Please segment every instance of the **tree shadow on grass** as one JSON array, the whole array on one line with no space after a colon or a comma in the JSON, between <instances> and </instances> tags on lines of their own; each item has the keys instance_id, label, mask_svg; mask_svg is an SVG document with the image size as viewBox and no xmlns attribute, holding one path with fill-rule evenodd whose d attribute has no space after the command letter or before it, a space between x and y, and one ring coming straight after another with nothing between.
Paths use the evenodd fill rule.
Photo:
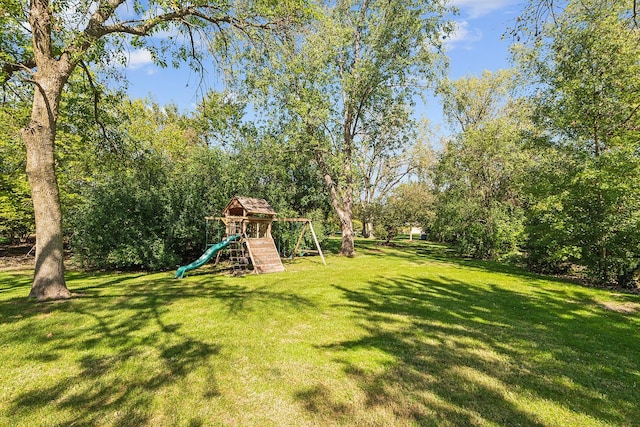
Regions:
<instances>
[{"instance_id":1,"label":"tree shadow on grass","mask_svg":"<svg viewBox=\"0 0 640 427\"><path fill-rule=\"evenodd\" d=\"M410 241L406 240L398 241L392 241L389 246L382 245L380 241L361 239L357 241L357 249L360 253L385 258L391 257L401 259L409 262L420 263L427 261L436 261L489 271L508 274L513 274L525 277L539 278L550 277L539 274L530 272L522 268L515 265L503 262L480 260L457 255L454 249L444 243L416 240Z\"/></svg>"},{"instance_id":2,"label":"tree shadow on grass","mask_svg":"<svg viewBox=\"0 0 640 427\"><path fill-rule=\"evenodd\" d=\"M498 285L474 286L448 278L437 280L412 277L376 280L365 289L355 290L339 287L347 299L346 307L356 313L365 334L362 338L335 343L322 348L331 352L363 395L361 404L345 402L332 390L321 383L299 391L297 397L307 410L319 417L345 424L368 413L391 413L398 424L439 425L579 425L585 421L613 425L633 425L640 417L637 402L640 398L640 389L636 385L640 353L637 317L607 312L585 296L577 301L574 293L540 291L525 295ZM384 355L391 360L374 369L362 361L362 356L371 353Z\"/></svg>"},{"instance_id":3,"label":"tree shadow on grass","mask_svg":"<svg viewBox=\"0 0 640 427\"><path fill-rule=\"evenodd\" d=\"M7 407L9 419L35 419L34 414L62 421L48 422L42 419L43 424L110 425L140 425L152 423L159 414L170 418L172 410L189 414L188 408L154 408L154 395L186 381L194 375L205 378L204 384L195 389L201 398L207 399L219 395L214 366L222 346L214 336L215 326L208 324L206 314L214 306L223 308L229 316L239 316L259 305L285 305L294 309L302 309L313 305L297 295L270 291L265 288L252 288L211 277L200 280L178 281L168 276L144 278L137 275L107 276L96 279L91 276L79 274L68 281L77 296L71 301L39 303L21 297L0 302L1 324L11 328L10 322L21 322L20 331L0 339L2 346L25 346L30 353L22 355L22 363L57 379L22 385ZM205 315L192 317L182 309L194 306ZM194 414L188 425L201 425L203 421ZM202 304L193 304L200 299Z\"/></svg>"},{"instance_id":4,"label":"tree shadow on grass","mask_svg":"<svg viewBox=\"0 0 640 427\"><path fill-rule=\"evenodd\" d=\"M435 261L447 264L460 266L469 271L473 270L497 273L527 280L549 280L594 289L601 289L618 292L625 295L617 295L618 299L622 299L632 302L638 301L638 292L629 289L601 287L582 281L577 277L561 277L529 271L521 265L517 265L513 263L476 259L457 255L454 249L447 244L420 240L408 241L394 241L391 246L383 249L374 241L359 240L358 245L359 252L371 256L385 258L394 258L418 265Z\"/></svg>"},{"instance_id":5,"label":"tree shadow on grass","mask_svg":"<svg viewBox=\"0 0 640 427\"><path fill-rule=\"evenodd\" d=\"M0 271L0 295L10 293L20 288L26 289L25 297L28 293L33 279L33 273L29 272L29 274L22 270L11 270L7 271Z\"/></svg>"}]
</instances>

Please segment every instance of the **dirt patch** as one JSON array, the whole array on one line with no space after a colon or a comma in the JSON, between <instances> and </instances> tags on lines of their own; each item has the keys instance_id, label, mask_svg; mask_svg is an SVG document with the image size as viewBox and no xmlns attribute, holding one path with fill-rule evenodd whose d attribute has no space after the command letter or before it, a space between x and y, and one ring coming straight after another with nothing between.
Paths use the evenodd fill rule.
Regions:
<instances>
[{"instance_id":1,"label":"dirt patch","mask_svg":"<svg viewBox=\"0 0 640 427\"><path fill-rule=\"evenodd\" d=\"M615 302L612 301L608 302L600 302L600 306L607 310L612 311L623 314L633 314L640 311L640 304L633 302Z\"/></svg>"},{"instance_id":2,"label":"dirt patch","mask_svg":"<svg viewBox=\"0 0 640 427\"><path fill-rule=\"evenodd\" d=\"M33 268L34 264L34 254L35 250L32 244L18 244L16 245L6 245L0 246L0 270L5 270L26 269Z\"/></svg>"}]
</instances>

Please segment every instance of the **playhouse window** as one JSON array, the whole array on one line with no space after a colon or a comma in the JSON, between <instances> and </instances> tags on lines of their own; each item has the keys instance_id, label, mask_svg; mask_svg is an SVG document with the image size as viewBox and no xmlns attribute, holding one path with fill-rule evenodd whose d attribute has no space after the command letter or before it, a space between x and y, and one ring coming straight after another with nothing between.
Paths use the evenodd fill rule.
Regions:
<instances>
[{"instance_id":1,"label":"playhouse window","mask_svg":"<svg viewBox=\"0 0 640 427\"><path fill-rule=\"evenodd\" d=\"M247 232L247 237L252 238L264 238L268 237L268 223L264 222L251 222L247 224L246 234Z\"/></svg>"}]
</instances>

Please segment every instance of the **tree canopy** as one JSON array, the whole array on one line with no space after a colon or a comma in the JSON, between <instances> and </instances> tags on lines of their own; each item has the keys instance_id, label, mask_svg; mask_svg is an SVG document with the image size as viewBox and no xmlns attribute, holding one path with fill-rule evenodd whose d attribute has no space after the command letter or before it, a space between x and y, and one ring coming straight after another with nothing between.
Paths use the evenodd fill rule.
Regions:
<instances>
[{"instance_id":1,"label":"tree canopy","mask_svg":"<svg viewBox=\"0 0 640 427\"><path fill-rule=\"evenodd\" d=\"M517 260L537 271L581 274L586 281L632 287L637 283L640 266L640 38L636 3L619 0L531 1L512 28L514 69L448 79L443 41L453 29L447 1L347 0L314 2L258 0L246 2L126 2L122 0L63 2L8 0L0 14L0 244L36 235L35 272L31 296L41 299L70 297L64 281L64 243L83 268L168 269L195 255L206 237L201 218L219 210L236 194L267 198L278 212L321 218L327 231L341 234L340 254L354 256L355 226L388 242L404 227L421 225L430 238L448 242L460 255L484 259ZM206 91L193 109L184 111L146 99L129 99L119 81L117 63L126 63L130 49L147 49L160 67L186 62L195 72L208 73L207 56L224 69L226 81L221 91ZM450 130L432 150L434 127L416 112L416 98L436 92Z\"/></svg>"},{"instance_id":2,"label":"tree canopy","mask_svg":"<svg viewBox=\"0 0 640 427\"><path fill-rule=\"evenodd\" d=\"M206 51L223 58L231 54L229 50L240 38L257 40L267 34L276 34L288 28L307 11L303 3L292 0L283 2L263 1L234 2L198 1L182 3L160 1L130 2L120 0L81 1L75 3L42 0L6 2L0 23L3 30L0 37L2 81L5 88L12 83L32 85L31 117L20 133L26 148L26 169L35 212L36 250L35 274L31 295L39 299L66 298L70 296L64 280L62 214L55 162L56 136L63 90L76 70L84 70L87 79L93 79L88 66L104 67L114 61L126 61L127 46L146 47L160 65L166 64L164 52L170 52L175 61L188 60L197 70ZM162 32L170 34L158 46L148 36Z\"/></svg>"},{"instance_id":3,"label":"tree canopy","mask_svg":"<svg viewBox=\"0 0 640 427\"><path fill-rule=\"evenodd\" d=\"M637 25L635 5L625 1L610 0L606 1L569 1L563 9L553 11L553 18L541 25L539 33L516 51L519 60L535 82L536 117L539 125L547 133L541 143L547 155L536 167L538 177L544 177L533 189L534 202L531 215L535 236L545 235L539 242L550 242L550 246L531 241L529 245L535 263L548 266L567 261L576 262L586 267L593 279L601 283L615 282L627 286L631 284L640 265L640 219L638 215L640 195L638 186L640 151L640 31Z\"/></svg>"},{"instance_id":4,"label":"tree canopy","mask_svg":"<svg viewBox=\"0 0 640 427\"><path fill-rule=\"evenodd\" d=\"M422 93L425 85L433 85L443 69L442 36L452 29L445 17L448 9L444 1L408 1L343 0L324 4L315 20L284 49L272 54L251 73L249 86L261 90L268 100L264 104L274 107L274 115L287 122L291 137L313 156L323 177L334 211L339 219L342 238L341 253L350 257L354 254L353 219L354 193L359 190L359 172L366 174L365 167L358 170L357 163L364 161L365 152L388 155L406 146L412 123L410 116L413 96Z\"/></svg>"}]
</instances>

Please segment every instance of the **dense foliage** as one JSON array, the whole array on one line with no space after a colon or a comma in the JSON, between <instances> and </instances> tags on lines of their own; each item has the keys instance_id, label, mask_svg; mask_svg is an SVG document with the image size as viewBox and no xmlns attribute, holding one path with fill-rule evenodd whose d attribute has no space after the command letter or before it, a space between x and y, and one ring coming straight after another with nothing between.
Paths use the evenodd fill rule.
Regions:
<instances>
[{"instance_id":1,"label":"dense foliage","mask_svg":"<svg viewBox=\"0 0 640 427\"><path fill-rule=\"evenodd\" d=\"M555 270L570 262L585 267L591 278L598 282L632 286L640 265L640 119L638 112L640 103L640 33L627 1L571 1L554 20L545 24L539 37L518 52L518 58L536 82L537 123L545 132L545 138L537 141L543 155L533 171L538 183L531 188L532 205L529 215L530 236L527 246L532 266Z\"/></svg>"},{"instance_id":2,"label":"dense foliage","mask_svg":"<svg viewBox=\"0 0 640 427\"><path fill-rule=\"evenodd\" d=\"M26 176L24 173L25 163L24 149L19 139L19 129L22 125L21 117L26 109L19 107L17 103L11 108L5 105L0 107L0 242L15 243L29 236L33 231L33 208Z\"/></svg>"},{"instance_id":3,"label":"dense foliage","mask_svg":"<svg viewBox=\"0 0 640 427\"><path fill-rule=\"evenodd\" d=\"M320 233L343 233L342 253L350 255L348 238L355 228L388 242L408 226L421 226L432 238L448 242L460 255L483 259L524 260L531 270L555 273L580 273L596 283L635 287L640 269L640 29L628 2L587 0L552 3L533 0L513 31L523 40L512 47L518 68L439 82L437 90L452 131L436 156L429 146L429 132L414 121L412 98L417 95L416 76L431 84L437 81L441 65L436 35L449 31L444 3L344 1L320 5L310 21L290 43L267 42L269 49L251 50L242 59L235 92L209 92L190 113L146 100L130 100L121 93L99 85L90 72L71 76L60 102L55 145L55 164L64 216L64 236L79 264L87 268L124 269L166 269L198 255L206 241L204 216L217 215L234 194L266 198L282 216L311 216ZM34 234L34 210L25 173L25 146L20 141L20 130L28 122L30 87L15 85L3 88L4 103L0 107L0 242L14 242ZM282 227L275 232L284 247L297 237L297 229ZM248 99L263 113L259 120L246 117ZM433 49L404 49L417 43ZM434 17L431 22L421 22L422 15Z\"/></svg>"},{"instance_id":4,"label":"dense foliage","mask_svg":"<svg viewBox=\"0 0 640 427\"><path fill-rule=\"evenodd\" d=\"M212 150L198 150L189 155L188 162L169 164L161 154L150 152L133 161L130 169L117 174L106 174L86 188L83 194L84 201L73 214L73 244L75 257L83 266L94 268L137 268L156 269L171 268L178 264L185 255L193 254L193 246L204 242L204 216L209 215L214 204L220 206L222 198L218 196L221 188L215 184L224 179L220 153Z\"/></svg>"},{"instance_id":5,"label":"dense foliage","mask_svg":"<svg viewBox=\"0 0 640 427\"><path fill-rule=\"evenodd\" d=\"M451 242L459 253L479 258L495 258L521 253L531 269L548 272L584 271L589 279L598 283L634 286L640 269L640 158L640 61L640 35L635 15L627 1L571 1L561 4L533 1L514 31L525 42L513 48L522 75L513 79L505 72L467 78L443 84L440 90L445 113L457 131L446 144L434 172L437 193L435 237ZM513 98L513 82L528 89L521 98Z\"/></svg>"},{"instance_id":6,"label":"dense foliage","mask_svg":"<svg viewBox=\"0 0 640 427\"><path fill-rule=\"evenodd\" d=\"M531 127L526 104L510 96L516 81L512 72L485 73L481 78L466 78L443 85L440 91L449 120L458 130L457 136L447 142L434 171L434 180L437 190L436 213L434 233L437 238L452 243L460 254L485 259L493 259L516 254L523 239L524 227L524 215L522 187L524 174L530 161L530 155L522 140Z\"/></svg>"},{"instance_id":7,"label":"dense foliage","mask_svg":"<svg viewBox=\"0 0 640 427\"><path fill-rule=\"evenodd\" d=\"M267 198L279 212L307 212L327 207L319 180L305 164L308 160L276 144L272 137L250 125L244 125L232 118L243 112L232 106L214 111L202 105L192 115L182 115L172 106L162 108L152 103L136 101L120 105L114 113L119 116L118 134L122 135L123 147L117 154L103 154L103 165L78 187L81 203L70 213L73 251L78 264L88 268L147 269L173 268L179 264L200 254L205 244L205 216L219 215L226 204L235 194ZM224 140L218 139L213 124L215 120L236 126L235 132L227 132ZM208 119L209 113L217 116Z\"/></svg>"}]
</instances>

